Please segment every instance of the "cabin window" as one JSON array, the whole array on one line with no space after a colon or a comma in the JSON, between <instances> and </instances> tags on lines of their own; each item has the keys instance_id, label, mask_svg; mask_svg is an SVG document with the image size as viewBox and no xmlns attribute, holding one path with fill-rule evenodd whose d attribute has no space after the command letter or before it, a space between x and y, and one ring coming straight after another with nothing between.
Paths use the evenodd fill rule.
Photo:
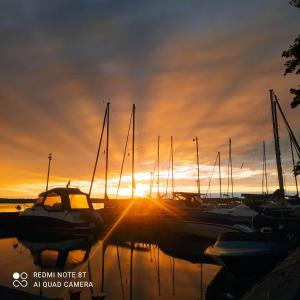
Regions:
<instances>
[{"instance_id":1,"label":"cabin window","mask_svg":"<svg viewBox=\"0 0 300 300\"><path fill-rule=\"evenodd\" d=\"M89 205L88 200L86 195L82 194L70 194L69 197L70 201L70 205L71 209L85 209L89 208Z\"/></svg>"},{"instance_id":2,"label":"cabin window","mask_svg":"<svg viewBox=\"0 0 300 300\"><path fill-rule=\"evenodd\" d=\"M58 194L54 193L52 193L47 195L45 200L44 203L45 208L49 210L61 210L62 208L62 203L61 198Z\"/></svg>"}]
</instances>

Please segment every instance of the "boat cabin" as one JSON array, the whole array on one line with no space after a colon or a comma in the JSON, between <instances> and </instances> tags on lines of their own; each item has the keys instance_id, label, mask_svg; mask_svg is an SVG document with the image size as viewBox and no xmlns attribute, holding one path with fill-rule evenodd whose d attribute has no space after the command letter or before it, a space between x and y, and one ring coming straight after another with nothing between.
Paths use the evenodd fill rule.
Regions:
<instances>
[{"instance_id":1,"label":"boat cabin","mask_svg":"<svg viewBox=\"0 0 300 300\"><path fill-rule=\"evenodd\" d=\"M88 194L82 192L77 188L54 188L40 194L33 207L38 207L42 206L44 208L49 211L63 211L84 210L89 209L94 210Z\"/></svg>"}]
</instances>

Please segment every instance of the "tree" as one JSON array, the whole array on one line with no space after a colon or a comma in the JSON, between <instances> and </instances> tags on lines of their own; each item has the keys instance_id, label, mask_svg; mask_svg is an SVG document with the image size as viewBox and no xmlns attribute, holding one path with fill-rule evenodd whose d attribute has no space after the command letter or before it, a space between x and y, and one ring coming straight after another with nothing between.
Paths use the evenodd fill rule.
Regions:
<instances>
[{"instance_id":1,"label":"tree","mask_svg":"<svg viewBox=\"0 0 300 300\"><path fill-rule=\"evenodd\" d=\"M294 41L294 43L290 46L288 50L283 51L282 56L288 59L285 63L285 67L286 67L284 75L286 75L290 73L294 73L299 76L300 72L300 34ZM294 95L293 100L291 103L291 107L293 108L300 104L300 89L291 88L290 91L291 94ZM290 0L290 4L300 9L300 0Z\"/></svg>"}]
</instances>

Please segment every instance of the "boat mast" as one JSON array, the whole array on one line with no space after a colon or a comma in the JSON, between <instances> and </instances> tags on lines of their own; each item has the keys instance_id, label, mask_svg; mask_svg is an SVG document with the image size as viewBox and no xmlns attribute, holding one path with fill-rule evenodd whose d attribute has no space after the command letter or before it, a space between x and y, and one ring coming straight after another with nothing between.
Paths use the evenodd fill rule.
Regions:
<instances>
[{"instance_id":1,"label":"boat mast","mask_svg":"<svg viewBox=\"0 0 300 300\"><path fill-rule=\"evenodd\" d=\"M97 167L99 156L101 146L103 137L103 135L105 127L106 120L107 114L107 108L106 108L104 117L103 122L100 138L97 151L96 159L93 171L92 180L91 178L91 183L89 191L89 195L90 197L91 193L93 185L95 175Z\"/></svg>"},{"instance_id":2,"label":"boat mast","mask_svg":"<svg viewBox=\"0 0 300 300\"><path fill-rule=\"evenodd\" d=\"M218 159L219 175L219 188L220 200L222 197L222 189L221 174L221 167L220 156L220 152L218 152Z\"/></svg>"},{"instance_id":3,"label":"boat mast","mask_svg":"<svg viewBox=\"0 0 300 300\"><path fill-rule=\"evenodd\" d=\"M232 166L232 142L230 137L229 139L229 158L230 176L231 192L231 196L233 199L233 181ZM229 178L228 179L228 183L230 183L229 182ZM228 189L230 185L228 184Z\"/></svg>"},{"instance_id":4,"label":"boat mast","mask_svg":"<svg viewBox=\"0 0 300 300\"><path fill-rule=\"evenodd\" d=\"M174 201L174 167L173 152L173 136L171 136L171 165L172 181L172 198Z\"/></svg>"},{"instance_id":5,"label":"boat mast","mask_svg":"<svg viewBox=\"0 0 300 300\"><path fill-rule=\"evenodd\" d=\"M48 159L48 167L47 174L46 187L46 191L48 191L49 178L50 172L51 162L52 158L52 154L50 153L49 152Z\"/></svg>"},{"instance_id":6,"label":"boat mast","mask_svg":"<svg viewBox=\"0 0 300 300\"><path fill-rule=\"evenodd\" d=\"M105 186L104 199L107 200L108 198L107 192L108 174L108 167L109 149L109 112L110 102L108 102L107 105L107 124L106 139L106 160L105 177Z\"/></svg>"},{"instance_id":7,"label":"boat mast","mask_svg":"<svg viewBox=\"0 0 300 300\"><path fill-rule=\"evenodd\" d=\"M159 162L160 158L160 136L158 136L158 143L157 147L158 145L157 152L157 169L158 167L157 172L158 179L157 183L158 187L157 188L157 197L159 200L160 196L160 191L159 193L160 185L160 177L159 166L160 160Z\"/></svg>"},{"instance_id":8,"label":"boat mast","mask_svg":"<svg viewBox=\"0 0 300 300\"><path fill-rule=\"evenodd\" d=\"M268 189L267 172L266 155L265 141L263 141L263 169L262 186L262 194L268 194Z\"/></svg>"},{"instance_id":9,"label":"boat mast","mask_svg":"<svg viewBox=\"0 0 300 300\"><path fill-rule=\"evenodd\" d=\"M197 184L199 198L201 196L200 191L200 174L199 159L199 152L198 141L198 137L196 137L192 140L195 141L196 145L196 149L197 163Z\"/></svg>"},{"instance_id":10,"label":"boat mast","mask_svg":"<svg viewBox=\"0 0 300 300\"><path fill-rule=\"evenodd\" d=\"M276 160L278 177L279 187L280 192L283 197L284 195L284 188L283 177L281 159L280 149L279 138L277 115L276 103L274 100L274 94L273 90L270 90L270 98L272 117L273 130Z\"/></svg>"},{"instance_id":11,"label":"boat mast","mask_svg":"<svg viewBox=\"0 0 300 300\"><path fill-rule=\"evenodd\" d=\"M136 110L135 104L133 104L132 111L133 120L132 118L133 124L132 141L132 201L134 198L135 181L134 179L134 164L135 146L135 108Z\"/></svg>"}]
</instances>

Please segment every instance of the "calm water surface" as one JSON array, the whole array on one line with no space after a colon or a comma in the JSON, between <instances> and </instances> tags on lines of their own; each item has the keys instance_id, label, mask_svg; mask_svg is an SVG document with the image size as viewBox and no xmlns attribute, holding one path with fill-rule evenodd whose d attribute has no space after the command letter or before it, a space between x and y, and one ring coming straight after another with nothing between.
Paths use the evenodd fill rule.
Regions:
<instances>
[{"instance_id":1,"label":"calm water surface","mask_svg":"<svg viewBox=\"0 0 300 300\"><path fill-rule=\"evenodd\" d=\"M239 283L224 269L203 255L203 250L212 243L195 237L175 236L165 232L164 228L151 224L144 226L135 223L128 227L121 222L119 226L108 239L103 240L103 234L98 237L93 236L60 238L56 237L42 236L36 237L29 232L20 236L16 233L2 234L0 240L0 286L13 288L13 272L26 272L28 285L24 288L20 286L15 289L37 295L41 295L51 298L92 300L105 299L139 299L148 300L159 299L163 300L170 299L227 299L228 287L240 287ZM71 271L78 276L79 272L86 272L84 277L74 279L70 278L62 279L57 277L59 273ZM34 278L34 272L47 272L47 274L54 274L55 278ZM15 205L0 205L0 211L14 211ZM87 286L91 281L93 286L81 287L72 286L72 282L86 282ZM75 298L75 293L79 293L80 298ZM62 286L55 286L59 281ZM21 205L23 209L30 206ZM40 284L34 288L34 283Z\"/></svg>"}]
</instances>

